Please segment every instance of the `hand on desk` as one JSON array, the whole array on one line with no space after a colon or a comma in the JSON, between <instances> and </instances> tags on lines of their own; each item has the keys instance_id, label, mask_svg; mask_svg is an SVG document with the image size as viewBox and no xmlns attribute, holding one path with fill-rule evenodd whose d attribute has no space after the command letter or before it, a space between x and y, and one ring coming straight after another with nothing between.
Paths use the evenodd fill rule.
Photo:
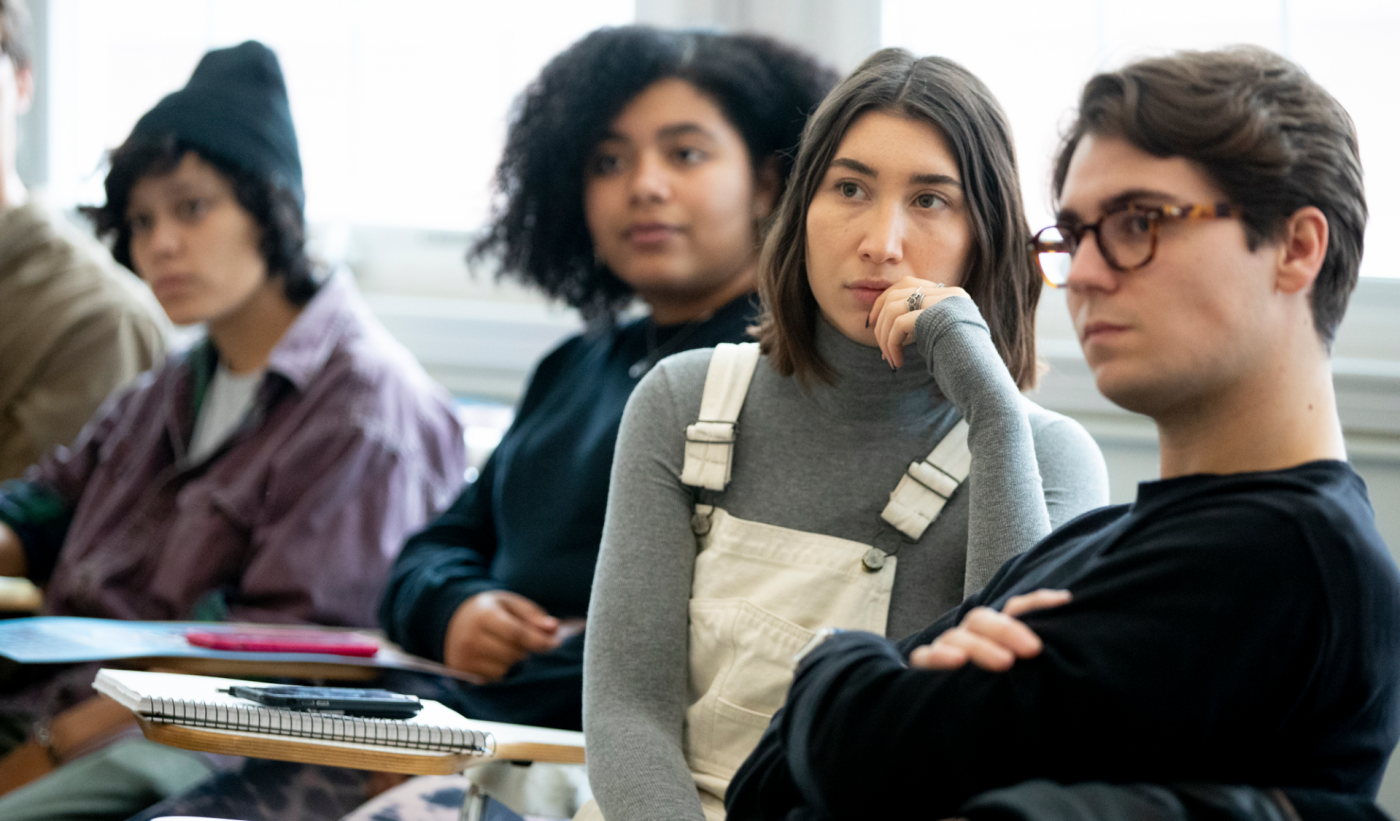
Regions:
<instances>
[{"instance_id":1,"label":"hand on desk","mask_svg":"<svg viewBox=\"0 0 1400 821\"><path fill-rule=\"evenodd\" d=\"M1027 659L1038 655L1042 648L1041 639L1017 617L1033 611L1063 605L1071 600L1070 591L1043 589L1009 599L1002 611L980 606L969 612L958 627L946 631L931 643L915 649L910 655L910 666L917 669L940 670L958 669L970 662L976 666L992 672L1002 672L1011 668L1018 659Z\"/></svg>"},{"instance_id":2,"label":"hand on desk","mask_svg":"<svg viewBox=\"0 0 1400 821\"><path fill-rule=\"evenodd\" d=\"M552 651L565 640L583 629L583 619L559 619L548 614L539 605L525 597L508 591L498 590L478 594L464 601L458 608L449 622L444 647L444 665L477 676L487 683L498 680L515 664L531 654Z\"/></svg>"}]
</instances>

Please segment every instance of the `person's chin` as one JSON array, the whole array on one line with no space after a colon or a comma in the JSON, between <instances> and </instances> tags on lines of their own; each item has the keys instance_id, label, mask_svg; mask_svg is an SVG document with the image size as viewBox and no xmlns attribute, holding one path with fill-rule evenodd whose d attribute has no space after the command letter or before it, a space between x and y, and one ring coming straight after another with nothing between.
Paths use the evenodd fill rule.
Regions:
<instances>
[{"instance_id":1,"label":"person's chin","mask_svg":"<svg viewBox=\"0 0 1400 821\"><path fill-rule=\"evenodd\" d=\"M163 309L171 323L177 326L189 326L198 324L205 321L205 316L192 301L183 298L160 303Z\"/></svg>"},{"instance_id":2,"label":"person's chin","mask_svg":"<svg viewBox=\"0 0 1400 821\"><path fill-rule=\"evenodd\" d=\"M1116 405L1131 412L1150 415L1162 405L1164 388L1161 381L1143 370L1120 361L1102 364L1093 368L1096 386L1104 396Z\"/></svg>"},{"instance_id":3,"label":"person's chin","mask_svg":"<svg viewBox=\"0 0 1400 821\"><path fill-rule=\"evenodd\" d=\"M620 270L614 269L614 274L634 289L640 291L651 289L659 289L668 291L679 290L686 290L694 277L689 268L679 260L663 255L647 257L632 258L627 265Z\"/></svg>"}]
</instances>

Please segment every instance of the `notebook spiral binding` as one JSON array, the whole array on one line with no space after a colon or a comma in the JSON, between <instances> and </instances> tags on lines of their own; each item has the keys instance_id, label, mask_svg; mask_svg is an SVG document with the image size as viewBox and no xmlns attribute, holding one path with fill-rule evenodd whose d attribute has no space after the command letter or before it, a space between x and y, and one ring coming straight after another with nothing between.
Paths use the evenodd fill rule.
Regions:
<instances>
[{"instance_id":1,"label":"notebook spiral binding","mask_svg":"<svg viewBox=\"0 0 1400 821\"><path fill-rule=\"evenodd\" d=\"M402 720L348 716L256 706L249 707L161 698L151 698L151 712L144 717L154 723L213 728L332 741L360 743L425 751L463 754L494 755L494 740L489 733L413 724Z\"/></svg>"}]
</instances>

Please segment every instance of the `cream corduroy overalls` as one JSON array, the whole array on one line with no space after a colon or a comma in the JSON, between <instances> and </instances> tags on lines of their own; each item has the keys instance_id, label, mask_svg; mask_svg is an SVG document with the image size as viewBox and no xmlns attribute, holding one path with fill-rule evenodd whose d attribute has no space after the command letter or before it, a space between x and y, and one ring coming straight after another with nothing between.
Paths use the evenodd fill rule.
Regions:
<instances>
[{"instance_id":1,"label":"cream corduroy overalls","mask_svg":"<svg viewBox=\"0 0 1400 821\"><path fill-rule=\"evenodd\" d=\"M792 678L793 656L824 626L884 634L897 560L898 538L888 552L877 546L735 518L718 506L696 503L692 523L698 548L689 607L689 672L691 704L686 713L684 749L708 821L724 819L723 797L726 787L783 702ZM756 343L717 345L709 366L698 421L687 428L682 484L718 493L729 483L737 420L761 353ZM966 421L960 421L926 459L910 464L880 517L912 543L920 538L970 471ZM590 802L575 819L601 819L601 812Z\"/></svg>"}]
</instances>

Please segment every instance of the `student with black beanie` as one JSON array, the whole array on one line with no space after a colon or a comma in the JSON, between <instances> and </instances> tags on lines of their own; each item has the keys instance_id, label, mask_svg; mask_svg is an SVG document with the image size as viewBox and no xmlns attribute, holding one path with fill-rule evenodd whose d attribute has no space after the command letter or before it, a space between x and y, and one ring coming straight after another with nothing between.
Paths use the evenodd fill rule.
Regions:
<instances>
[{"instance_id":1,"label":"student with black beanie","mask_svg":"<svg viewBox=\"0 0 1400 821\"><path fill-rule=\"evenodd\" d=\"M173 323L206 325L206 338L109 400L69 448L57 448L28 470L23 481L0 486L0 575L26 575L46 588L45 614L120 619L219 620L371 626L384 579L403 539L451 499L464 470L464 441L446 395L370 314L347 275L324 275L304 248L302 171L286 89L276 55L256 41L205 54L186 87L164 98L111 156L104 206L89 209L100 235L112 242L114 257L144 278ZM133 738L100 749L131 722L111 717L115 705L92 697L93 666L79 665L45 675L26 668L0 683L0 727L13 727L22 743L0 766L0 784L15 784L27 761L56 771L0 798L0 819L125 817L211 773L205 758Z\"/></svg>"}]
</instances>

